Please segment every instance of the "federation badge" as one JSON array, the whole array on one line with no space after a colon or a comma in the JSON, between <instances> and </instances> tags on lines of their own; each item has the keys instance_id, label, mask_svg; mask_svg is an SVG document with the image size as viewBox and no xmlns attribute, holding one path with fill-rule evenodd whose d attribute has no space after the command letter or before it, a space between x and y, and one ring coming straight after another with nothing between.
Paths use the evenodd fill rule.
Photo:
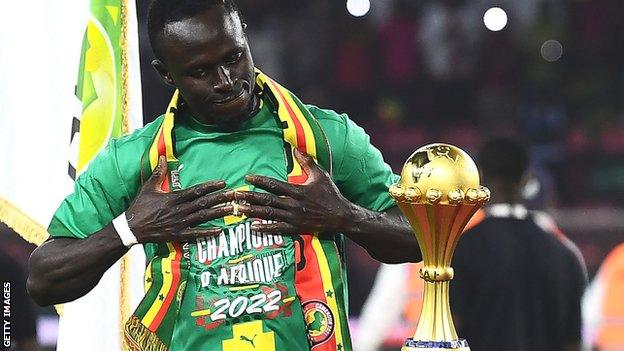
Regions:
<instances>
[{"instance_id":1,"label":"federation badge","mask_svg":"<svg viewBox=\"0 0 624 351\"><path fill-rule=\"evenodd\" d=\"M310 300L312 301L305 302L302 307L305 321L308 333L308 338L312 347L323 343L329 339L333 335L334 329L334 317L330 309L324 302L316 300Z\"/></svg>"}]
</instances>

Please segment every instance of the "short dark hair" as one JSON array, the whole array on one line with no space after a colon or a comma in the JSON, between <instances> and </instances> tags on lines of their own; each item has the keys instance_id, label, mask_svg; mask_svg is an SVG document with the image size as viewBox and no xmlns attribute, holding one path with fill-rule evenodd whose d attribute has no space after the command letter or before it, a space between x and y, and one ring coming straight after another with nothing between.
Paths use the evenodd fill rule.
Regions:
<instances>
[{"instance_id":1,"label":"short dark hair","mask_svg":"<svg viewBox=\"0 0 624 351\"><path fill-rule=\"evenodd\" d=\"M519 141L508 137L498 137L489 140L483 145L479 153L477 163L485 179L499 179L508 184L516 184L520 182L529 165L529 156L528 151L525 145Z\"/></svg>"},{"instance_id":2,"label":"short dark hair","mask_svg":"<svg viewBox=\"0 0 624 351\"><path fill-rule=\"evenodd\" d=\"M155 55L158 57L160 56L160 48L159 43L164 27L168 24L190 18L204 11L212 8L216 6L223 6L228 13L234 13L239 14L238 6L232 0L153 0L150 5L148 13L148 19L147 23L149 40Z\"/></svg>"}]
</instances>

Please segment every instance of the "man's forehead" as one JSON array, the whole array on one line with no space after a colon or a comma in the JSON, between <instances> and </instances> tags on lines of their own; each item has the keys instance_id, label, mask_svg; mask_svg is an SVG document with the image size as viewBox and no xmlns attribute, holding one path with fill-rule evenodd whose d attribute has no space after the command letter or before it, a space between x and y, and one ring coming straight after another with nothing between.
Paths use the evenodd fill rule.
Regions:
<instances>
[{"instance_id":1,"label":"man's forehead","mask_svg":"<svg viewBox=\"0 0 624 351\"><path fill-rule=\"evenodd\" d=\"M209 41L221 41L227 38L237 41L244 38L242 25L239 17L236 12L230 12L220 7L204 11L194 16L177 21L167 23L163 29L163 38L167 41L172 40L186 44L201 43L205 43Z\"/></svg>"}]
</instances>

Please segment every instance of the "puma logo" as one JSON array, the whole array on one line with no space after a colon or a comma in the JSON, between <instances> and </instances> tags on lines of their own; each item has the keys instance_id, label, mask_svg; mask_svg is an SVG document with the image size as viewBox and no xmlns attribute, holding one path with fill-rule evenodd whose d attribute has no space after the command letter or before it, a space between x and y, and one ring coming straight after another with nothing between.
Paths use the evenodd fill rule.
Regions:
<instances>
[{"instance_id":1,"label":"puma logo","mask_svg":"<svg viewBox=\"0 0 624 351\"><path fill-rule=\"evenodd\" d=\"M243 335L240 336L240 340L242 341L246 341L249 342L255 349L255 346L254 341L257 335L258 334L255 334L252 339L250 339Z\"/></svg>"}]
</instances>

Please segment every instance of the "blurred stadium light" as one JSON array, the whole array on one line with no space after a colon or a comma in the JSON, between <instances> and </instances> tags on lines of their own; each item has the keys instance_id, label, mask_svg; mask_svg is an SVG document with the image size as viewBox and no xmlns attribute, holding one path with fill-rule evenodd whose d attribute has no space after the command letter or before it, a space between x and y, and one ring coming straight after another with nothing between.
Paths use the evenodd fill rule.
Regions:
<instances>
[{"instance_id":1,"label":"blurred stadium light","mask_svg":"<svg viewBox=\"0 0 624 351\"><path fill-rule=\"evenodd\" d=\"M349 13L354 16L356 17L360 17L365 15L369 12L370 8L370 4L371 5L369 0L347 0L346 6Z\"/></svg>"},{"instance_id":2,"label":"blurred stadium light","mask_svg":"<svg viewBox=\"0 0 624 351\"><path fill-rule=\"evenodd\" d=\"M503 29L507 24L508 19L506 12L502 9L498 7L494 7L487 10L484 15L483 20L485 25L489 30L494 31L499 31Z\"/></svg>"}]
</instances>

